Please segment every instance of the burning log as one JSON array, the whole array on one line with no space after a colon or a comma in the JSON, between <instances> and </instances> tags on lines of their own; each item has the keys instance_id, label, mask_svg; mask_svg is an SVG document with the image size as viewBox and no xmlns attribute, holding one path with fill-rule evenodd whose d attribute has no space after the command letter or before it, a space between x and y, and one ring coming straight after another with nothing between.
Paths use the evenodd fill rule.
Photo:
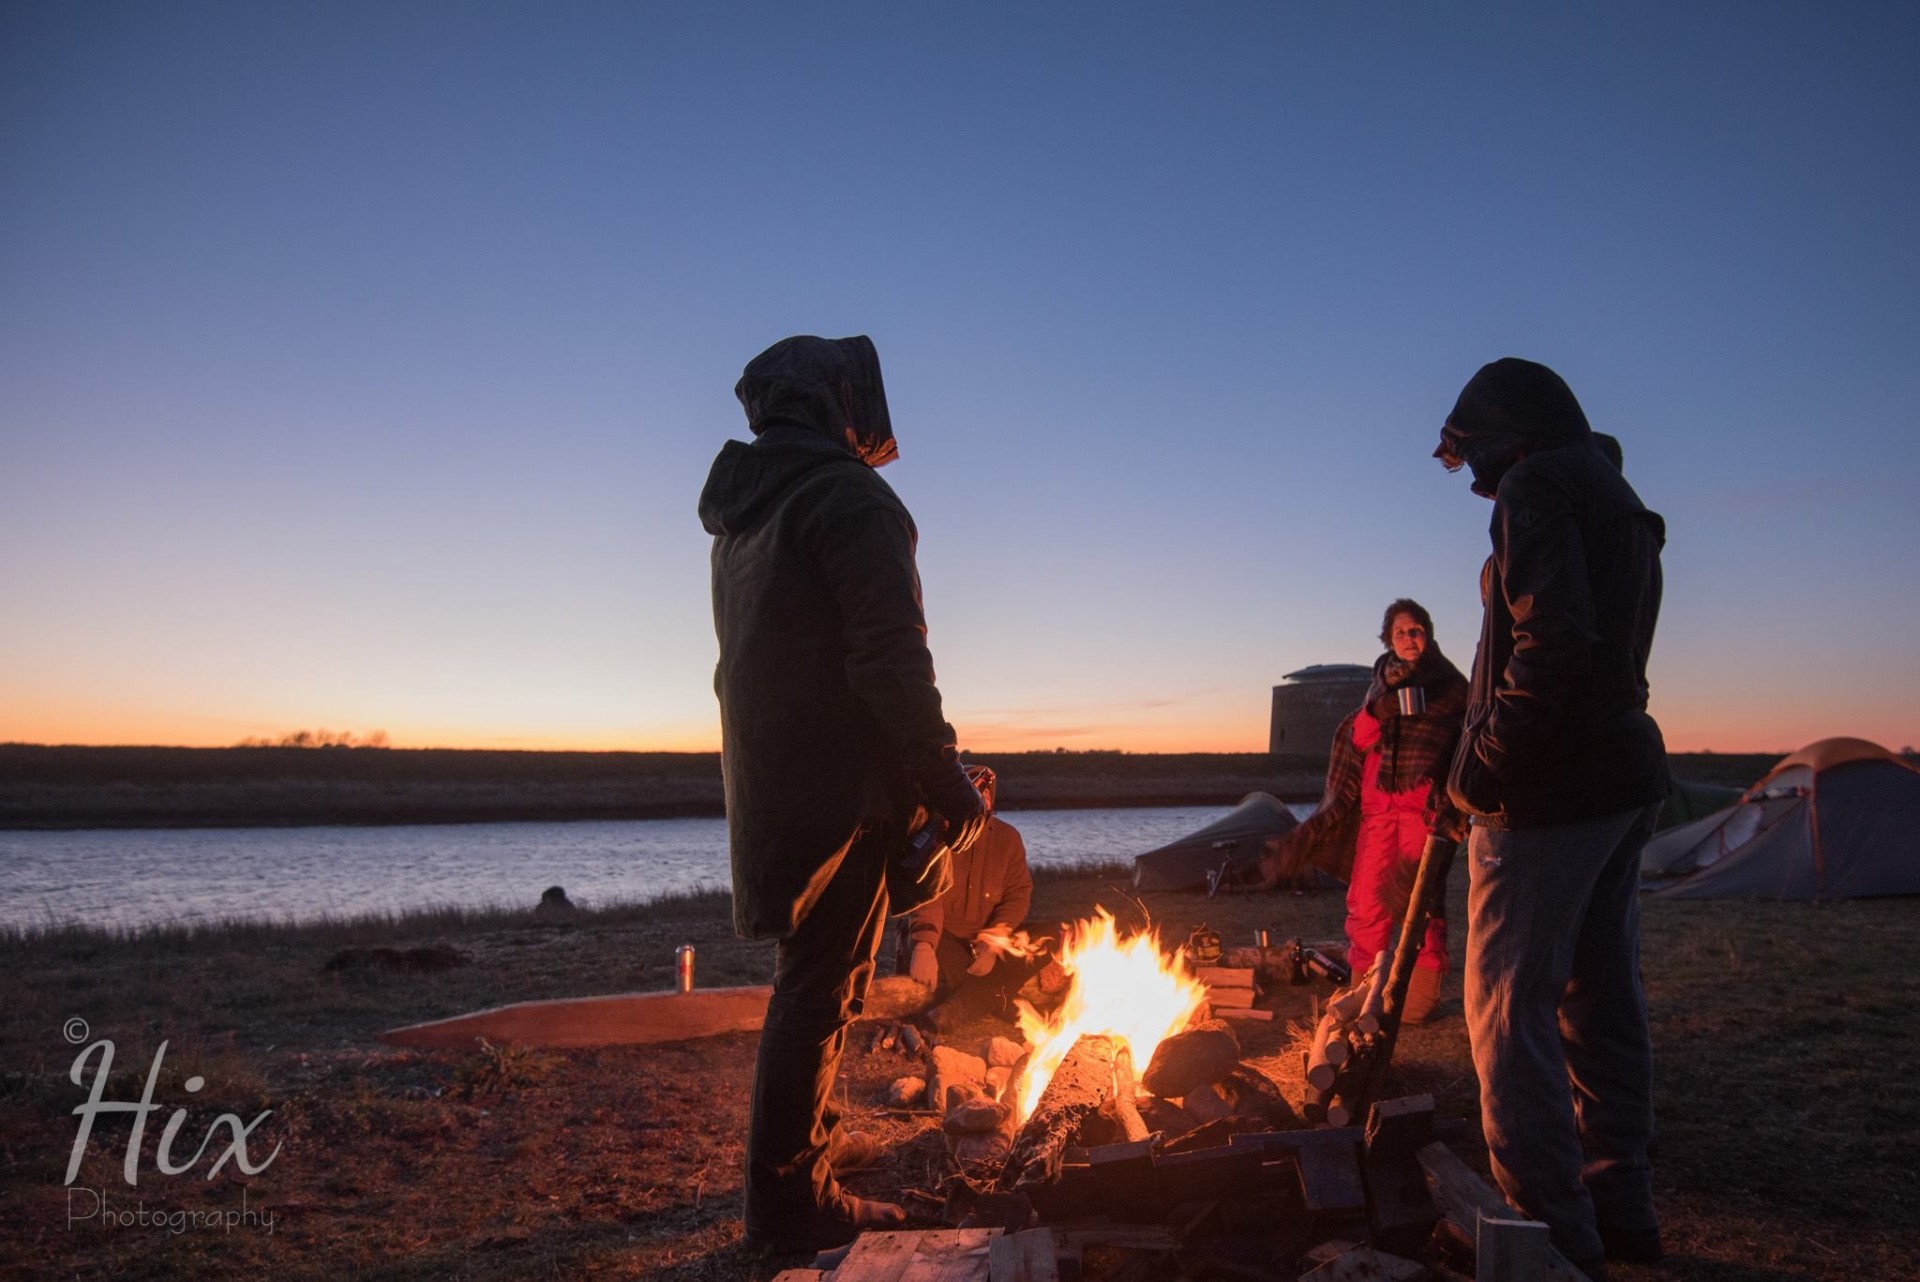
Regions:
<instances>
[{"instance_id":1,"label":"burning log","mask_svg":"<svg viewBox=\"0 0 1920 1282\"><path fill-rule=\"evenodd\" d=\"M1039 1097L1038 1103L1017 1134L1000 1183L1003 1189L1023 1191L1054 1182L1058 1177L1068 1144L1074 1143L1082 1125L1115 1098L1118 1073L1124 1068L1130 1102L1132 1086L1131 1057L1121 1039L1105 1035L1083 1035L1073 1044Z\"/></svg>"},{"instance_id":2,"label":"burning log","mask_svg":"<svg viewBox=\"0 0 1920 1282\"><path fill-rule=\"evenodd\" d=\"M1130 1048L1123 1041L1116 1046L1114 1058L1114 1091L1111 1102L1111 1113L1127 1142L1136 1142L1146 1139L1150 1133L1138 1109L1136 1083Z\"/></svg>"}]
</instances>

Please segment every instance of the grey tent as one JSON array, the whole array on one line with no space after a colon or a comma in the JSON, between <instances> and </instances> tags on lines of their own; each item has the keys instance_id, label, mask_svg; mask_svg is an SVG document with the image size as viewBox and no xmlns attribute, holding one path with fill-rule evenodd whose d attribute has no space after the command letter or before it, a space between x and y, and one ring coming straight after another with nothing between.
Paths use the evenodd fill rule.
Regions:
<instances>
[{"instance_id":1,"label":"grey tent","mask_svg":"<svg viewBox=\"0 0 1920 1282\"><path fill-rule=\"evenodd\" d=\"M1286 834L1298 823L1284 803L1266 792L1248 793L1235 809L1222 818L1181 839L1135 858L1134 883L1139 890L1182 890L1206 888L1209 876L1227 866L1238 868L1258 861L1269 838Z\"/></svg>"},{"instance_id":2,"label":"grey tent","mask_svg":"<svg viewBox=\"0 0 1920 1282\"><path fill-rule=\"evenodd\" d=\"M1821 900L1920 893L1920 773L1881 746L1858 738L1822 739L1783 759L1730 808L1658 834L1646 847L1642 859L1643 887L1665 897Z\"/></svg>"}]
</instances>

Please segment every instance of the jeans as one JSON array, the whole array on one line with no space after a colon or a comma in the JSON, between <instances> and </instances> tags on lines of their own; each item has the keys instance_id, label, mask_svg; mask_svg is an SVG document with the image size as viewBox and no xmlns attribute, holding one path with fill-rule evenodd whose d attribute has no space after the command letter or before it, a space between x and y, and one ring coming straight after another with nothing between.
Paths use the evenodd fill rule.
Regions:
<instances>
[{"instance_id":1,"label":"jeans","mask_svg":"<svg viewBox=\"0 0 1920 1282\"><path fill-rule=\"evenodd\" d=\"M774 1235L801 1230L836 1205L841 1195L826 1155L835 1116L829 1103L850 1024L863 1007L886 918L885 860L902 835L883 827L857 836L822 895L795 931L776 944L773 992L760 1038L750 1109L744 1220L748 1234Z\"/></svg>"},{"instance_id":2,"label":"jeans","mask_svg":"<svg viewBox=\"0 0 1920 1282\"><path fill-rule=\"evenodd\" d=\"M1661 808L1657 805L1593 819L1510 831L1473 827L1468 846L1470 874L1464 1010L1481 1091L1482 1124L1496 1180L1514 1206L1549 1225L1555 1247L1577 1266L1597 1262L1604 1255L1600 1233L1657 1229L1648 1153L1653 1131L1651 1046L1639 964L1638 861Z\"/></svg>"}]
</instances>

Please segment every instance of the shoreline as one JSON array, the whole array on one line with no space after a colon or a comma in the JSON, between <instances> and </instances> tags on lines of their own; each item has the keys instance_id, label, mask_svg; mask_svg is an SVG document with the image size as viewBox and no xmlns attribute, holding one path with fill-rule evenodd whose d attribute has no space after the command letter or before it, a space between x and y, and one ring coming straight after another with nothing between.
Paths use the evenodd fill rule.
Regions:
<instances>
[{"instance_id":1,"label":"shoreline","mask_svg":"<svg viewBox=\"0 0 1920 1282\"><path fill-rule=\"evenodd\" d=\"M719 753L533 752L440 749L158 748L50 747L0 744L0 831L350 827L709 818L725 815ZM1325 756L1254 753L1141 754L1097 751L968 754L1000 775L1000 802L1009 810L1037 810L1236 805L1248 792L1268 792L1288 803L1312 803L1322 794ZM1779 754L1674 754L1676 780L1745 786L1764 774Z\"/></svg>"}]
</instances>

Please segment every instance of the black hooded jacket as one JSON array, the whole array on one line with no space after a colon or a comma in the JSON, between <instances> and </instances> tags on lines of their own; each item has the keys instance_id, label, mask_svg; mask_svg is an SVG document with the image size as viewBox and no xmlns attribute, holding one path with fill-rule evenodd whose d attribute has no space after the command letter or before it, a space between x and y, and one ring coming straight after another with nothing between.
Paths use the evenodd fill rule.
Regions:
<instances>
[{"instance_id":1,"label":"black hooded jacket","mask_svg":"<svg viewBox=\"0 0 1920 1282\"><path fill-rule=\"evenodd\" d=\"M1444 432L1442 451L1474 467L1477 490L1486 484L1495 503L1490 532L1494 551L1482 570L1483 627L1473 669L1468 713L1448 783L1454 805L1494 827L1521 828L1593 818L1661 801L1670 789L1663 738L1649 713L1646 671L1661 600L1664 522L1643 504L1617 468L1603 455L1571 390L1547 367L1509 358L1484 367L1466 386Z\"/></svg>"},{"instance_id":2,"label":"black hooded jacket","mask_svg":"<svg viewBox=\"0 0 1920 1282\"><path fill-rule=\"evenodd\" d=\"M703 526L715 536L711 557L713 607L720 655L714 683L720 704L736 930L750 938L786 936L805 917L859 833L876 828L906 830L917 795L909 779L912 763L938 757L955 743L935 683L915 562L916 527L892 488L856 453L892 455L877 356L868 340L788 339L751 363L737 390L757 437L753 444L729 441L716 459L698 505Z\"/></svg>"}]
</instances>

